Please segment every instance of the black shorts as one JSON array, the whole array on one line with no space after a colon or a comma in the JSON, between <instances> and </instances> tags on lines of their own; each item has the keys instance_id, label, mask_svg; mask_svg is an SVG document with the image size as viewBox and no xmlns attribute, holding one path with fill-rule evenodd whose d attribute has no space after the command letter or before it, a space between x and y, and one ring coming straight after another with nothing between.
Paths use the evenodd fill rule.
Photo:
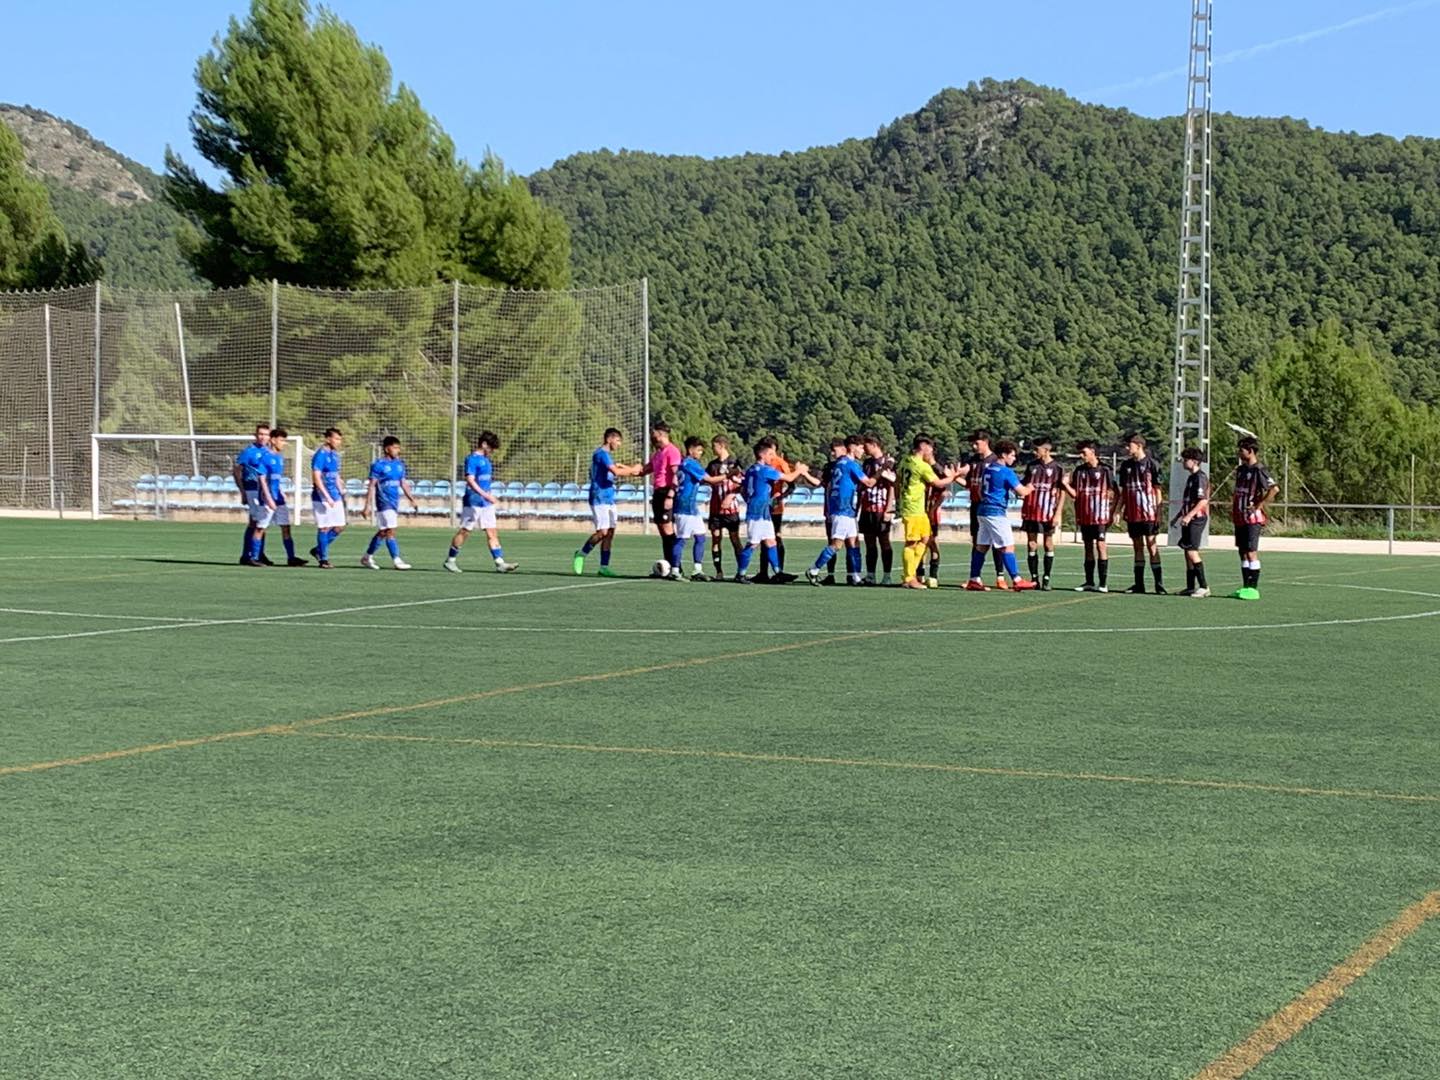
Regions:
<instances>
[{"instance_id":1,"label":"black shorts","mask_svg":"<svg viewBox=\"0 0 1440 1080\"><path fill-rule=\"evenodd\" d=\"M1146 538L1158 535L1159 531L1159 523L1155 521L1139 521L1127 523L1127 533L1132 540Z\"/></svg>"},{"instance_id":2,"label":"black shorts","mask_svg":"<svg viewBox=\"0 0 1440 1080\"><path fill-rule=\"evenodd\" d=\"M772 513L771 518L772 527L777 537L782 533L783 524L783 513Z\"/></svg>"},{"instance_id":3,"label":"black shorts","mask_svg":"<svg viewBox=\"0 0 1440 1080\"><path fill-rule=\"evenodd\" d=\"M978 522L978 507L972 503L969 512L969 528L972 545L976 544L978 540L979 523Z\"/></svg>"},{"instance_id":4,"label":"black shorts","mask_svg":"<svg viewBox=\"0 0 1440 1080\"><path fill-rule=\"evenodd\" d=\"M889 534L891 528L890 523L886 521L883 513L875 511L862 511L859 517L858 528L861 535L869 537L876 537Z\"/></svg>"},{"instance_id":5,"label":"black shorts","mask_svg":"<svg viewBox=\"0 0 1440 1080\"><path fill-rule=\"evenodd\" d=\"M709 528L714 532L726 531L731 532L738 532L740 521L738 514L730 514L710 515L708 522Z\"/></svg>"},{"instance_id":6,"label":"black shorts","mask_svg":"<svg viewBox=\"0 0 1440 1080\"><path fill-rule=\"evenodd\" d=\"M1087 525L1083 524L1079 526L1082 539L1087 542L1104 542L1106 539L1107 527L1103 525Z\"/></svg>"},{"instance_id":7,"label":"black shorts","mask_svg":"<svg viewBox=\"0 0 1440 1080\"><path fill-rule=\"evenodd\" d=\"M1181 526L1179 545L1182 550L1200 550L1208 519L1204 518L1196 518Z\"/></svg>"},{"instance_id":8,"label":"black shorts","mask_svg":"<svg viewBox=\"0 0 1440 1080\"><path fill-rule=\"evenodd\" d=\"M1235 546L1237 550L1242 552L1259 551L1262 528L1260 524L1235 524L1234 529Z\"/></svg>"},{"instance_id":9,"label":"black shorts","mask_svg":"<svg viewBox=\"0 0 1440 1080\"><path fill-rule=\"evenodd\" d=\"M673 488L656 488L653 493L651 501L653 520L656 525L664 525L673 523L673 511L667 507L666 502L673 496Z\"/></svg>"},{"instance_id":10,"label":"black shorts","mask_svg":"<svg viewBox=\"0 0 1440 1080\"><path fill-rule=\"evenodd\" d=\"M1022 525L1023 532L1032 537L1041 534L1046 537L1054 535L1055 529L1054 521L1023 520Z\"/></svg>"}]
</instances>

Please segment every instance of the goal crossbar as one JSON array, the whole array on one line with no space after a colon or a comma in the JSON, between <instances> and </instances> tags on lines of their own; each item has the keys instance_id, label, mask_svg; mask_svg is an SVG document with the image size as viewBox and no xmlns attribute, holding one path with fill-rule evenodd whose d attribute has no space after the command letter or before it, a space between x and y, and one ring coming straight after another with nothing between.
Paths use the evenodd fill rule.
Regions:
<instances>
[{"instance_id":1,"label":"goal crossbar","mask_svg":"<svg viewBox=\"0 0 1440 1080\"><path fill-rule=\"evenodd\" d=\"M163 433L105 433L91 432L90 437L90 507L92 521L103 518L101 452L102 445L110 443L151 443L157 445L162 444L190 444L191 478L200 476L198 445L203 444L229 444L237 447L237 451L254 439L253 432L230 435L211 435ZM301 498L304 469L305 444L303 437L293 436L288 440L287 455L293 455L291 466L291 477L293 504L291 510L294 523L299 525L306 500ZM230 479L227 469L226 481Z\"/></svg>"}]
</instances>

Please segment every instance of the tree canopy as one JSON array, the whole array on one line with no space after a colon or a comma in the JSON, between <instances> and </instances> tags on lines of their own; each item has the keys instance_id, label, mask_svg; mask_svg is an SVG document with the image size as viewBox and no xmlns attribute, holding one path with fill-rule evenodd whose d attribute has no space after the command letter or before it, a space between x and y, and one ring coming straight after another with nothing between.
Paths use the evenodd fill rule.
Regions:
<instances>
[{"instance_id":1,"label":"tree canopy","mask_svg":"<svg viewBox=\"0 0 1440 1080\"><path fill-rule=\"evenodd\" d=\"M17 136L5 124L0 124L0 288L48 288L87 283L101 276L101 268L81 243L70 244L52 209L44 185L25 174L23 149Z\"/></svg>"},{"instance_id":2,"label":"tree canopy","mask_svg":"<svg viewBox=\"0 0 1440 1080\"><path fill-rule=\"evenodd\" d=\"M185 246L196 273L217 286L231 286L266 277L311 286L402 287L448 280L538 288L568 284L568 233L560 216L534 202L526 187L507 174L498 158L490 158L476 171L457 158L454 145L408 87L392 88L391 68L378 47L361 43L353 28L323 8L313 17L307 0L253 0L247 19L235 21L197 65L198 104L190 120L197 151L227 177L221 190L214 189L175 153L167 152L167 196L200 229Z\"/></svg>"}]
</instances>

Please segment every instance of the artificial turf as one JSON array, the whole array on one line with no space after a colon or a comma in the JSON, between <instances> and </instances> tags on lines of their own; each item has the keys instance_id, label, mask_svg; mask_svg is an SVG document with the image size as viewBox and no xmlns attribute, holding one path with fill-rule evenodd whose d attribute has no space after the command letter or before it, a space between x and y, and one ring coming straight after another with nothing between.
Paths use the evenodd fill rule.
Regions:
<instances>
[{"instance_id":1,"label":"artificial turf","mask_svg":"<svg viewBox=\"0 0 1440 1080\"><path fill-rule=\"evenodd\" d=\"M401 531L410 573L361 571L356 532L338 542L336 571L238 568L236 529L202 524L0 522L0 680L6 703L0 753L0 1076L529 1077L1190 1077L1440 882L1439 683L1434 667L1440 560L1268 554L1260 604L1147 597L682 584L642 581L655 541L620 537L615 582L567 573L574 537L512 532L505 545L521 572L496 576L477 541L462 578L440 572L445 533ZM1432 920L1254 1072L1255 1077L1432 1077L1440 1052L1440 927ZM1207 559L1216 591L1238 584L1233 552L1218 547ZM1059 584L1077 583L1078 555L1061 552ZM790 559L808 563L816 543L793 540ZM24 772L14 768L85 757L87 762Z\"/></svg>"}]
</instances>

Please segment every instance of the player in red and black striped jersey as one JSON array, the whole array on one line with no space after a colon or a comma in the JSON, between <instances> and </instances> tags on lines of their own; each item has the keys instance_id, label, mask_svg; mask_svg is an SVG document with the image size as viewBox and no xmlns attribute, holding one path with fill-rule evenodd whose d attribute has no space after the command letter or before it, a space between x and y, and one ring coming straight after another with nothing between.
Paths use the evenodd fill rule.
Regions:
<instances>
[{"instance_id":1,"label":"player in red and black striped jersey","mask_svg":"<svg viewBox=\"0 0 1440 1080\"><path fill-rule=\"evenodd\" d=\"M1134 583L1126 592L1136 594L1145 594L1145 565L1147 552L1157 594L1165 594L1162 564L1158 546L1158 536L1166 495L1159 467L1146 451L1146 440L1139 433L1130 433L1124 438L1128 456L1120 465L1118 479L1121 491L1123 511L1134 550Z\"/></svg>"},{"instance_id":2,"label":"player in red and black striped jersey","mask_svg":"<svg viewBox=\"0 0 1440 1080\"><path fill-rule=\"evenodd\" d=\"M1209 593L1201 551L1201 546L1209 514L1210 483L1202 468L1203 454L1199 448L1188 447L1181 452L1182 465L1188 474L1182 494L1180 507L1172 519L1171 524L1180 526L1180 546L1185 555L1187 570L1187 586L1179 595L1200 598L1208 597Z\"/></svg>"},{"instance_id":3,"label":"player in red and black striped jersey","mask_svg":"<svg viewBox=\"0 0 1440 1080\"><path fill-rule=\"evenodd\" d=\"M1232 520L1235 532L1235 543L1241 559L1242 587L1233 594L1236 599L1259 600L1258 584L1260 573L1259 547L1262 528L1267 521L1266 508L1278 492L1278 486L1258 457L1258 440L1252 436L1244 436L1238 443L1239 465L1234 476L1234 494L1232 504Z\"/></svg>"},{"instance_id":4,"label":"player in red and black striped jersey","mask_svg":"<svg viewBox=\"0 0 1440 1080\"><path fill-rule=\"evenodd\" d=\"M866 575L865 584L876 585L877 561L883 568L882 585L892 585L893 551L891 536L896 510L895 488L896 460L885 453L879 435L867 432L863 437L863 466L866 476L877 480L874 486L860 490L860 507L859 528L865 544Z\"/></svg>"},{"instance_id":5,"label":"player in red and black striped jersey","mask_svg":"<svg viewBox=\"0 0 1440 1080\"><path fill-rule=\"evenodd\" d=\"M722 537L728 532L737 563L743 546L739 534L739 509L738 496L745 471L737 458L731 455L726 436L718 435L712 439L712 449L716 456L707 467L707 475L725 478L725 483L712 486L708 522L712 538L712 559L716 580L724 581Z\"/></svg>"},{"instance_id":6,"label":"player in red and black striped jersey","mask_svg":"<svg viewBox=\"0 0 1440 1080\"><path fill-rule=\"evenodd\" d=\"M1114 520L1116 509L1115 498L1119 491L1113 473L1107 464L1099 460L1094 440L1084 440L1077 445L1082 460L1071 473L1070 486L1075 503L1076 522L1080 529L1085 549L1085 583L1075 591L1108 592L1108 551L1105 535Z\"/></svg>"},{"instance_id":7,"label":"player in red and black striped jersey","mask_svg":"<svg viewBox=\"0 0 1440 1080\"><path fill-rule=\"evenodd\" d=\"M1022 504L1022 526L1027 535L1028 566L1032 583L1038 583L1040 590L1050 590L1055 548L1055 535L1059 528L1065 499L1070 490L1061 465L1052 457L1052 439L1042 435L1031 442L1037 456L1027 466L1021 482L1031 489ZM1040 575L1040 544L1044 545L1044 573Z\"/></svg>"},{"instance_id":8,"label":"player in red and black striped jersey","mask_svg":"<svg viewBox=\"0 0 1440 1080\"><path fill-rule=\"evenodd\" d=\"M991 447L992 438L991 433L984 429L978 429L970 435L971 453L960 462L959 476L966 481L969 498L969 524L973 551L977 545L979 525L978 506L982 496L983 481L987 467L998 459ZM993 550L997 588L1006 588L1006 582L1003 552L997 548Z\"/></svg>"}]
</instances>

